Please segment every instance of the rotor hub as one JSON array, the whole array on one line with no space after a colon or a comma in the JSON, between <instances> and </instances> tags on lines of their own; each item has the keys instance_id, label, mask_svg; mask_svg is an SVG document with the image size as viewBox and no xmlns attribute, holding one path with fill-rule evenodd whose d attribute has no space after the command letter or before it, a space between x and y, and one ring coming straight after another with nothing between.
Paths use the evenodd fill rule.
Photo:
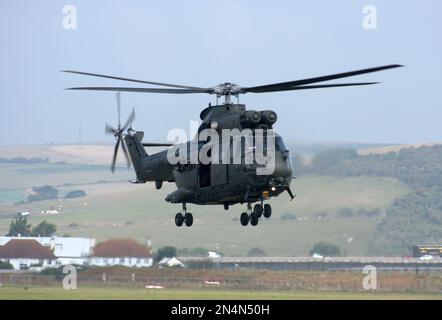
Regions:
<instances>
[{"instance_id":1,"label":"rotor hub","mask_svg":"<svg viewBox=\"0 0 442 320\"><path fill-rule=\"evenodd\" d=\"M217 95L218 97L228 95L232 95L236 96L241 93L243 93L243 87L233 83L231 83L225 82L227 83L220 84L214 87L213 89L213 93Z\"/></svg>"}]
</instances>

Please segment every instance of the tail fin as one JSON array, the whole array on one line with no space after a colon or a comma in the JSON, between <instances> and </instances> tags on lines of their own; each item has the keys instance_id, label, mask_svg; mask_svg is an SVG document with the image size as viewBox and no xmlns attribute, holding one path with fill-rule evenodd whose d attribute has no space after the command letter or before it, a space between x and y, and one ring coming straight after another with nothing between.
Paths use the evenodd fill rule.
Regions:
<instances>
[{"instance_id":1,"label":"tail fin","mask_svg":"<svg viewBox=\"0 0 442 320\"><path fill-rule=\"evenodd\" d=\"M128 150L137 176L137 181L142 182L146 182L146 171L145 165L148 155L144 148L142 144L142 140L144 136L144 131L136 131L135 134L127 134L124 139L125 139Z\"/></svg>"}]
</instances>

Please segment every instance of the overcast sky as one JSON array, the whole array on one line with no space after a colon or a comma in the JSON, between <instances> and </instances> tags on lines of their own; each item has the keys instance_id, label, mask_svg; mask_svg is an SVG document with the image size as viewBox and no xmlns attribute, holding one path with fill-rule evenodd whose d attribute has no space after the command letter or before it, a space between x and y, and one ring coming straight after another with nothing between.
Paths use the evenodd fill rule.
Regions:
<instances>
[{"instance_id":1,"label":"overcast sky","mask_svg":"<svg viewBox=\"0 0 442 320\"><path fill-rule=\"evenodd\" d=\"M240 100L251 109L274 109L280 117L276 129L289 140L310 141L412 143L442 141L442 18L442 1L437 1L177 1L12 1L0 0L0 84L0 145L78 142L81 123L84 142L111 142L112 138L104 135L104 122L116 122L115 94L110 92L64 91L65 87L94 85L109 86L141 85L61 73L62 68L156 81L202 86L211 86L223 82L233 82L246 86L285 81L393 63L403 64L407 67L351 78L352 81L382 81L376 86L243 95ZM123 113L127 114L132 107L136 108L137 117L134 128L145 131L145 140L165 140L170 128L189 128L189 120L197 120L200 110L216 98L206 95L164 95L128 93L122 95ZM77 10L77 30L63 29L64 5L73 5ZM377 11L377 30L364 30L364 5L374 5Z\"/></svg>"}]
</instances>

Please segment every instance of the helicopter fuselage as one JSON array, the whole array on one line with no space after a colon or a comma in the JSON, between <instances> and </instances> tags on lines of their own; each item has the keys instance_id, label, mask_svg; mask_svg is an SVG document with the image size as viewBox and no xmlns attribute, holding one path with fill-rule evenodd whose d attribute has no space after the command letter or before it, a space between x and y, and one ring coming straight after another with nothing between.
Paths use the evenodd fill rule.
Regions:
<instances>
[{"instance_id":1,"label":"helicopter fuselage","mask_svg":"<svg viewBox=\"0 0 442 320\"><path fill-rule=\"evenodd\" d=\"M202 163L198 161L194 163L182 163L170 164L170 153L175 151L168 149L148 156L142 144L143 133L134 131L125 137L128 148L137 176L137 182L155 181L157 188L161 187L163 181L176 182L177 190L166 196L166 201L173 203L191 203L203 205L212 204L222 204L226 206L238 203L251 203L275 197L289 189L292 178L292 171L289 152L284 145L282 137L274 133L274 144L264 143L264 154L273 153L273 163L272 170L266 174L258 174L257 168L264 166L254 160L248 163L246 161L248 151L254 154L256 146L247 144L243 138L239 145L241 152L240 161L235 163L218 161L218 163ZM249 129L253 136L259 129L264 132L272 130L272 125L276 120L276 114L272 111L246 111L245 106L237 104L231 105L210 106L201 112L202 123L198 129L198 133L210 128L214 132L231 129ZM195 138L184 145L189 159L191 152L196 151L199 155L204 146L211 143L199 141ZM212 147L220 148L221 140ZM184 144L176 146L176 151Z\"/></svg>"}]
</instances>

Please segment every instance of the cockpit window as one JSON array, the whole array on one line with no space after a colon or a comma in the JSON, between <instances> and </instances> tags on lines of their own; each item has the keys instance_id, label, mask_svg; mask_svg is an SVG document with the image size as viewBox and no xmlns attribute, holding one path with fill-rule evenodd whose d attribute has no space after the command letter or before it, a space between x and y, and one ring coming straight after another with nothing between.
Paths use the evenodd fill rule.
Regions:
<instances>
[{"instance_id":1,"label":"cockpit window","mask_svg":"<svg viewBox=\"0 0 442 320\"><path fill-rule=\"evenodd\" d=\"M280 151L285 151L287 150L281 137L282 136L276 136L275 139L276 149Z\"/></svg>"}]
</instances>

